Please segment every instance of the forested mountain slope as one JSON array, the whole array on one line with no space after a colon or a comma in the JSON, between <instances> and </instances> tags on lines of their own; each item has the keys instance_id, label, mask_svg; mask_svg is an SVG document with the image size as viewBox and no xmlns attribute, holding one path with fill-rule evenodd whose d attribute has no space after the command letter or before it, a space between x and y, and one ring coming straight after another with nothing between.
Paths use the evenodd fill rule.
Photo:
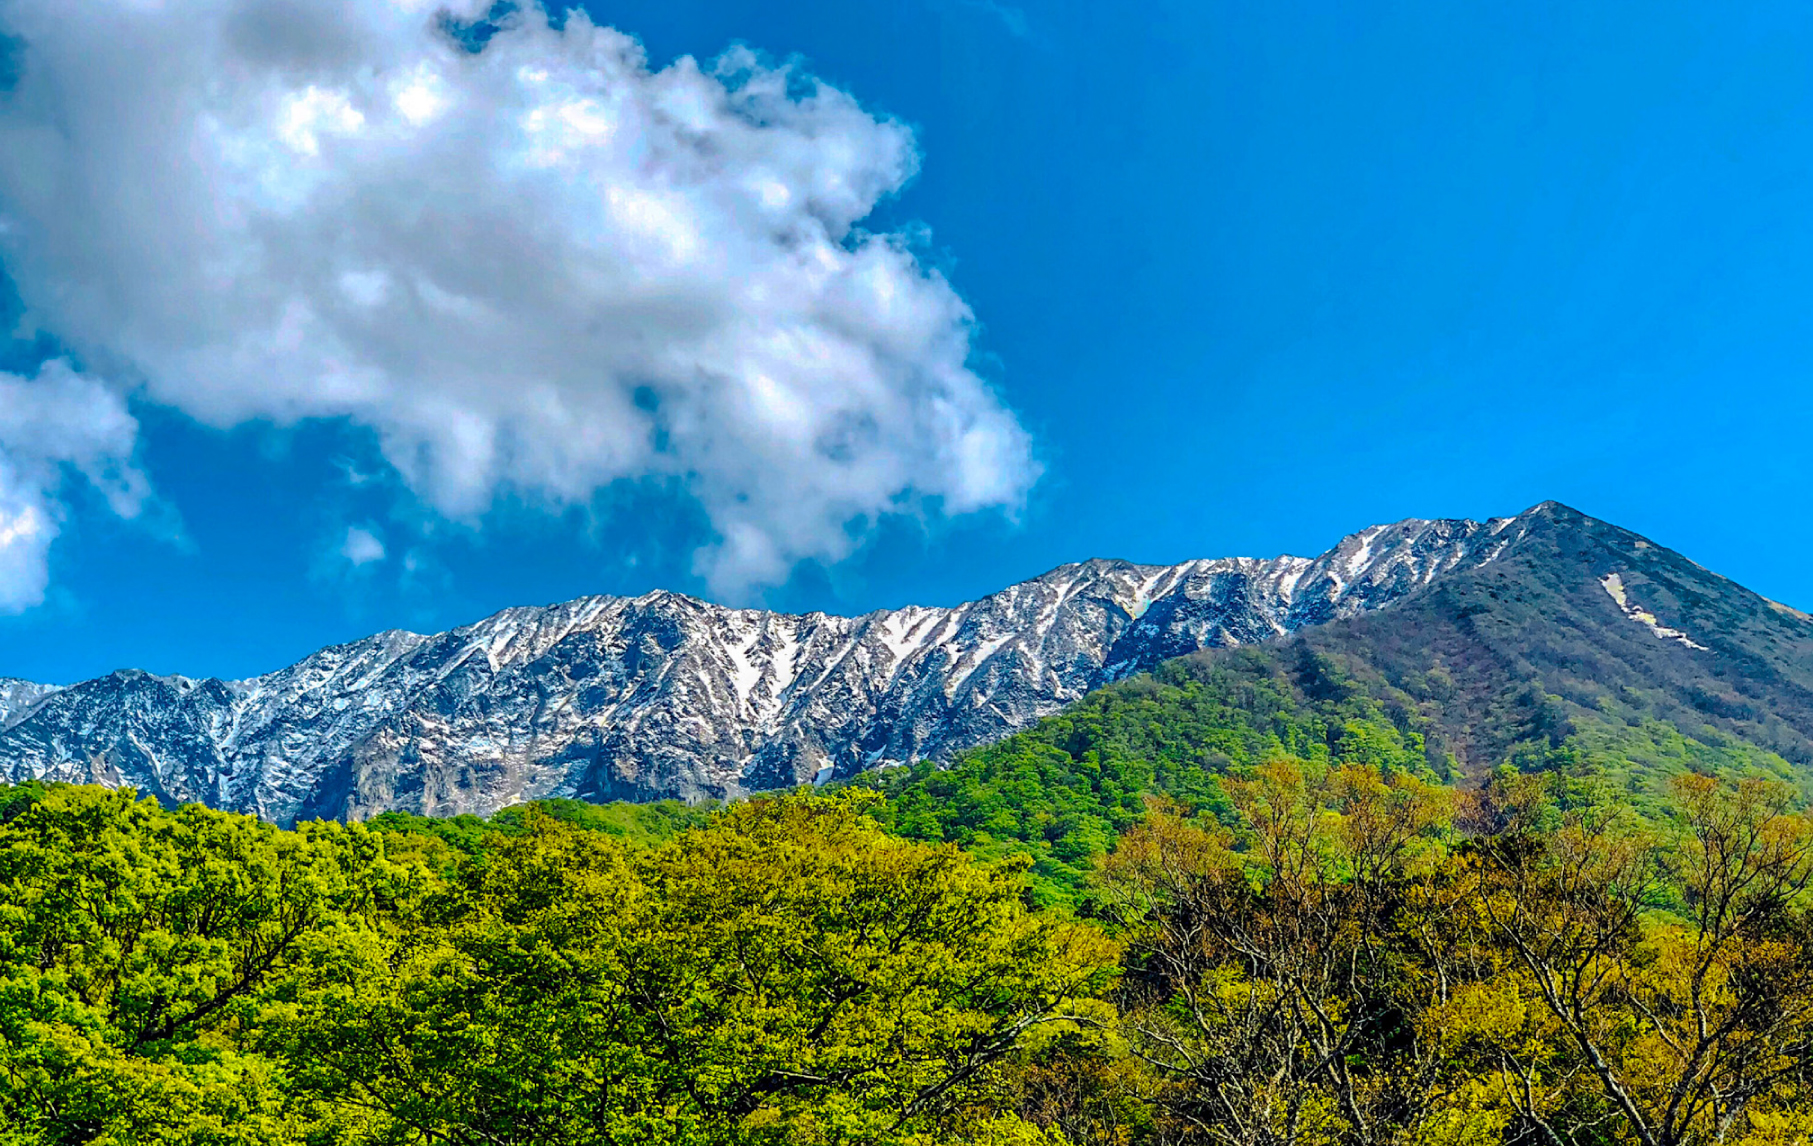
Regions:
<instances>
[{"instance_id":1,"label":"forested mountain slope","mask_svg":"<svg viewBox=\"0 0 1813 1146\"><path fill-rule=\"evenodd\" d=\"M1069 897L1116 836L1145 814L1145 797L1161 793L1208 812L1222 808L1221 777L1284 754L1319 764L1365 764L1472 788L1497 769L1553 771L1644 812L1658 805L1667 777L1682 771L1771 776L1813 794L1813 621L1632 534L1550 502L1524 514L1515 541L1493 562L1448 572L1384 610L1332 621L1262 645L1202 651L1096 693L1014 737L962 755L948 769L926 764L869 778L892 798L884 812L894 829L919 838L946 839L993 854L1023 852L1035 859L1035 880L1048 898Z\"/></svg>"},{"instance_id":2,"label":"forested mountain slope","mask_svg":"<svg viewBox=\"0 0 1813 1146\"><path fill-rule=\"evenodd\" d=\"M1733 738L1777 754L1800 768L1813 767L1813 618L1762 597L1640 536L1551 503L1527 514L1518 542L1490 565L1455 570L1378 616L1347 618L1300 635L1301 646L1345 658L1407 694L1432 720L1431 753L1452 752L1464 773L1474 776L1510 755L1577 736L1592 744L1612 728L1658 719L1713 748Z\"/></svg>"}]
</instances>

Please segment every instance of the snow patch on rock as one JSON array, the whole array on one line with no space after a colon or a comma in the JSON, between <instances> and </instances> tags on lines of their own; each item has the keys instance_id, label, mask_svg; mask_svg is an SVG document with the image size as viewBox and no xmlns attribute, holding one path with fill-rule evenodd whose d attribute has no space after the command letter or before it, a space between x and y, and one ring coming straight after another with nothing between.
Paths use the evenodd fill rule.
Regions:
<instances>
[{"instance_id":1,"label":"snow patch on rock","mask_svg":"<svg viewBox=\"0 0 1813 1146\"><path fill-rule=\"evenodd\" d=\"M1600 579L1600 583L1627 617L1645 626L1658 638L1678 642L1689 648L1705 651L1709 648L1694 641L1685 633L1679 630L1663 626L1655 615L1640 608L1631 601L1619 573L1611 573Z\"/></svg>"}]
</instances>

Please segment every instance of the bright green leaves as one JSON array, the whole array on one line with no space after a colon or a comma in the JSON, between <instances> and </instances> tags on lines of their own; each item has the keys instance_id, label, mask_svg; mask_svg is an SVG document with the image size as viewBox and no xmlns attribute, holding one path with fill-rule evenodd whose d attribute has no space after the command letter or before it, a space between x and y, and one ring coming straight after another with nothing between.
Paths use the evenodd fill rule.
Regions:
<instances>
[{"instance_id":1,"label":"bright green leaves","mask_svg":"<svg viewBox=\"0 0 1813 1146\"><path fill-rule=\"evenodd\" d=\"M364 1103L446 1141L526 1144L678 1142L905 1142L944 1126L1027 1030L1062 1017L1073 999L1099 987L1116 951L1094 931L1026 915L1013 876L980 868L959 853L884 836L850 798L795 797L746 803L652 851L630 853L601 838L542 819L470 865L426 909L431 923L401 941L396 962L350 991L319 984L316 996L338 1001L296 1021L291 1053L311 1062L308 1082L347 1104Z\"/></svg>"},{"instance_id":2,"label":"bright green leaves","mask_svg":"<svg viewBox=\"0 0 1813 1146\"><path fill-rule=\"evenodd\" d=\"M283 1140L276 1066L244 1052L261 996L320 944L357 927L356 910L393 881L374 841L362 830L315 824L294 833L192 805L172 814L127 792L55 787L0 827L0 1114L12 1125L31 1128L20 1141L251 1142Z\"/></svg>"},{"instance_id":3,"label":"bright green leaves","mask_svg":"<svg viewBox=\"0 0 1813 1146\"><path fill-rule=\"evenodd\" d=\"M706 831L690 834L654 857L652 875L674 957L668 998L681 1004L661 1030L697 1030L672 1042L675 1057L737 1065L713 1076L709 1104L729 1112L758 1112L775 1124L775 1141L891 1140L909 1126L930 1126L962 1100L1029 1029L1060 1017L1100 986L1114 949L1094 931L1024 911L1019 881L1007 872L982 868L948 846L928 847L888 837L859 814L857 798L760 801L734 808ZM833 1118L814 1108L818 1095L839 1091L848 1096ZM738 1057L735 1047L759 1045L759 1057Z\"/></svg>"},{"instance_id":4,"label":"bright green leaves","mask_svg":"<svg viewBox=\"0 0 1813 1146\"><path fill-rule=\"evenodd\" d=\"M982 867L952 847L889 837L864 810L872 794L786 797L737 805L659 843L630 848L592 824L531 809L506 831L485 831L471 854L343 825L309 824L291 832L193 806L170 812L125 793L55 787L0 829L0 1143L455 1143L554 1146L629 1143L1039 1143L1042 1133L983 1102L1029 1033L1102 1012L1099 995L1119 953L1097 930L1026 911L1018 869Z\"/></svg>"},{"instance_id":5,"label":"bright green leaves","mask_svg":"<svg viewBox=\"0 0 1813 1146\"><path fill-rule=\"evenodd\" d=\"M317 1095L344 1120L349 1110L369 1113L365 1126L349 1120L338 1128L345 1141L389 1141L412 1132L445 1141L548 1143L610 1141L641 1082L630 1075L638 1063L621 955L624 935L635 928L642 890L616 845L600 837L565 831L548 821L544 830L502 840L497 850L460 868L453 883L428 895L419 918L398 931L382 957L339 966L320 964L300 987L293 1012L273 1027L273 1042L295 1070L299 1087Z\"/></svg>"}]
</instances>

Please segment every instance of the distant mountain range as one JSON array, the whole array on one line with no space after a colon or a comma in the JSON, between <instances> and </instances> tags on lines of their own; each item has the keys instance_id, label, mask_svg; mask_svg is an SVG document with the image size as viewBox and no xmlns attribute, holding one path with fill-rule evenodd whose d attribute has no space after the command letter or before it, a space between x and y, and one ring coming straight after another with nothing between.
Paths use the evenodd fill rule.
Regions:
<instances>
[{"instance_id":1,"label":"distant mountain range","mask_svg":"<svg viewBox=\"0 0 1813 1146\"><path fill-rule=\"evenodd\" d=\"M515 608L441 635L393 631L325 650L272 674L235 682L124 671L64 688L0 679L0 777L130 785L168 802L199 801L284 822L317 816L363 818L385 809L479 814L551 794L589 799L723 798L952 753L1011 734L1099 687L1193 651L1298 638L1374 665L1379 673L1447 692L1439 747L1471 772L1492 764L1537 721L1641 705L1688 728L1708 727L1813 767L1813 622L1634 535L1548 502L1520 515L1487 521L1415 520L1364 529L1317 558L1224 558L1161 567L1100 560L1067 566L957 608L906 607L853 618L725 608L674 593L587 598L542 608Z\"/></svg>"}]
</instances>

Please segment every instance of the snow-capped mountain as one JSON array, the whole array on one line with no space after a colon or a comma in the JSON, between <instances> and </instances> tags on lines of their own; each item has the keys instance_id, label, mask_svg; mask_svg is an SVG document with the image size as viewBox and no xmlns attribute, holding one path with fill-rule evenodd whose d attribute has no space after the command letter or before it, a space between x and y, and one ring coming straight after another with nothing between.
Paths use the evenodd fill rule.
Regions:
<instances>
[{"instance_id":1,"label":"snow-capped mountain","mask_svg":"<svg viewBox=\"0 0 1813 1146\"><path fill-rule=\"evenodd\" d=\"M0 731L8 728L27 713L42 699L58 690L57 686L44 685L11 678L0 678Z\"/></svg>"},{"instance_id":2,"label":"snow-capped mountain","mask_svg":"<svg viewBox=\"0 0 1813 1146\"><path fill-rule=\"evenodd\" d=\"M196 680L127 670L64 688L0 680L0 776L129 785L172 802L199 801L284 822L318 816L360 818L391 808L438 814L489 812L525 799L559 794L592 799L720 798L951 753L1016 731L1097 687L1198 648L1253 643L1390 604L1449 571L1493 562L1524 534L1527 515L1484 522L1415 520L1365 529L1318 558L1213 559L1159 567L1100 559L1071 565L955 608L910 607L851 617L726 608L665 591L634 598L590 597L541 608L516 608L437 636L392 631L319 652L288 668L244 681Z\"/></svg>"}]
</instances>

